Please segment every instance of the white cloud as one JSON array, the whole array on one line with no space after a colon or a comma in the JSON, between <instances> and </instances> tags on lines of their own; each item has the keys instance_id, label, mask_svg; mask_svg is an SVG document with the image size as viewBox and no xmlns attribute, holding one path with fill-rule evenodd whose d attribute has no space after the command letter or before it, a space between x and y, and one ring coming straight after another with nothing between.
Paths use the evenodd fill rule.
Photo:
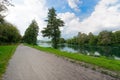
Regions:
<instances>
[{"instance_id":1,"label":"white cloud","mask_svg":"<svg viewBox=\"0 0 120 80\"><path fill-rule=\"evenodd\" d=\"M44 21L47 15L47 13L46 0L23 0L22 4L17 3L15 4L14 2L15 7L9 7L9 13L5 19L10 22L16 25L20 31L22 35L23 35L26 29L29 25L33 19L35 19L39 25L39 28L40 30L47 25L46 24ZM12 0L14 1L16 0Z\"/></svg>"},{"instance_id":2,"label":"white cloud","mask_svg":"<svg viewBox=\"0 0 120 80\"><path fill-rule=\"evenodd\" d=\"M94 33L98 32L102 30L113 30L120 29L119 27L120 25L120 12L119 7L120 9L120 3L117 3L118 0L101 0L98 4L97 6L96 4L95 10L91 15L91 16L84 20L81 24L85 27L89 27L91 28L86 28L88 32L89 31L94 32ZM89 24L89 26L86 26L86 24Z\"/></svg>"},{"instance_id":3,"label":"white cloud","mask_svg":"<svg viewBox=\"0 0 120 80\"><path fill-rule=\"evenodd\" d=\"M58 15L65 23L65 27L63 27L62 32L62 36L66 38L72 37L73 35L77 35L78 32L90 33L89 32L97 33L103 30L111 30L115 31L116 30L120 30L120 2L118 3L119 0L100 0L98 4L95 6L95 10L93 11L89 17L81 21L75 14L76 13L65 12L67 13L59 13ZM19 5L18 0L16 0L17 2L17 4L15 4L15 7L9 7L9 15L5 19L12 23L16 25L20 31L23 36L24 32L29 25L33 19L37 20L37 21L39 25L40 30L42 30L44 26L45 27L46 27L46 23L44 21L47 16L47 13L48 9L46 5L46 0L23 0ZM77 10L78 8L78 6L79 0L68 0L70 7ZM41 39L42 38L41 35L43 34L39 33Z\"/></svg>"},{"instance_id":4,"label":"white cloud","mask_svg":"<svg viewBox=\"0 0 120 80\"><path fill-rule=\"evenodd\" d=\"M82 1L78 0L66 0L68 1L68 5L73 9L76 11L80 11L80 10L78 6L78 5L82 3Z\"/></svg>"},{"instance_id":5,"label":"white cloud","mask_svg":"<svg viewBox=\"0 0 120 80\"><path fill-rule=\"evenodd\" d=\"M89 32L98 33L103 30L107 30L111 31L120 30L120 3L117 2L120 0L100 0L100 1L95 7L95 9L91 15L92 16L90 16L82 21L80 21L80 19L73 13L68 12L59 14L59 17L63 19L66 24L66 25L63 30L64 34L65 33L64 35L71 35L71 33L76 33L80 31L80 32L89 33Z\"/></svg>"},{"instance_id":6,"label":"white cloud","mask_svg":"<svg viewBox=\"0 0 120 80\"><path fill-rule=\"evenodd\" d=\"M58 15L65 23L65 27L63 27L63 30L64 34L68 34L73 31L76 31L76 29L80 28L76 25L78 25L80 21L79 18L76 17L74 13L67 12L65 13L59 13Z\"/></svg>"}]
</instances>

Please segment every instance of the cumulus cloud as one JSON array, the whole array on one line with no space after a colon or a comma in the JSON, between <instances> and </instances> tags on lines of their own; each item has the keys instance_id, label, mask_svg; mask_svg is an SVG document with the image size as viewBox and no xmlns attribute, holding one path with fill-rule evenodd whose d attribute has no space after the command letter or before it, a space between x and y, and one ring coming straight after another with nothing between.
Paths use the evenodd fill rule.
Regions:
<instances>
[{"instance_id":1,"label":"cumulus cloud","mask_svg":"<svg viewBox=\"0 0 120 80\"><path fill-rule=\"evenodd\" d=\"M65 23L65 27L63 27L62 31L63 37L67 37L68 38L73 35L75 35L74 32L75 30L76 32L79 27L77 25L79 24L80 20L77 16L76 17L74 13L67 12L65 13L59 13L58 15ZM68 34L69 34L69 35L68 36Z\"/></svg>"},{"instance_id":2,"label":"cumulus cloud","mask_svg":"<svg viewBox=\"0 0 120 80\"><path fill-rule=\"evenodd\" d=\"M23 0L22 4L18 3L16 3L14 7L8 7L9 9L9 13L8 15L5 19L10 22L16 25L17 25L17 26L21 33L23 35L26 29L34 18L37 22L38 22L40 31L43 27L47 26L46 25L45 21L44 23L45 18L47 15L47 13L46 0Z\"/></svg>"},{"instance_id":3,"label":"cumulus cloud","mask_svg":"<svg viewBox=\"0 0 120 80\"><path fill-rule=\"evenodd\" d=\"M95 6L94 10L89 17L84 19L85 20L81 20L74 14L76 13L67 12L63 13L59 13L58 16L59 17L65 22L65 25L62 30L62 35L64 38L68 38L77 35L78 32L82 32L87 33L92 32L97 34L98 33L103 30L107 30L112 31L120 30L120 4L119 0L100 0L96 6ZM44 21L47 16L48 8L46 4L46 0L24 0L20 3L15 4L15 7L9 7L9 13L5 20L7 20L12 23L16 25L20 31L23 36L24 32L29 25L33 19L37 20L37 21L39 25L40 30L42 30L44 26L45 27L46 27L46 23ZM68 2L72 9L78 9L78 3L81 1L77 0L68 0ZM40 32L39 36L43 35ZM19 0L15 0L17 1ZM42 38L41 36L40 38Z\"/></svg>"},{"instance_id":4,"label":"cumulus cloud","mask_svg":"<svg viewBox=\"0 0 120 80\"><path fill-rule=\"evenodd\" d=\"M92 32L97 34L98 33L103 30L107 30L111 31L120 30L120 3L117 2L120 0L100 0L100 2L95 6L95 10L92 12L90 16L82 21L76 16L74 15L76 14L68 12L64 13L60 13L59 16L59 17L63 19L66 24L66 25L63 30L64 34L65 33L64 35L71 35L71 31L73 33L82 32L87 33Z\"/></svg>"},{"instance_id":5,"label":"cumulus cloud","mask_svg":"<svg viewBox=\"0 0 120 80\"><path fill-rule=\"evenodd\" d=\"M80 3L81 5L82 1L78 0L66 0L68 1L68 5L73 9L76 11L80 11L79 7L78 7Z\"/></svg>"},{"instance_id":6,"label":"cumulus cloud","mask_svg":"<svg viewBox=\"0 0 120 80\"><path fill-rule=\"evenodd\" d=\"M96 4L95 10L91 15L91 16L84 20L81 24L86 27L87 27L86 24L89 24L88 28L89 27L91 27L86 29L90 29L89 30L87 30L95 33L98 32L102 30L112 30L110 31L120 29L119 27L120 25L120 12L119 7L120 9L120 3L118 3L118 0L101 0L98 4L97 6Z\"/></svg>"}]
</instances>

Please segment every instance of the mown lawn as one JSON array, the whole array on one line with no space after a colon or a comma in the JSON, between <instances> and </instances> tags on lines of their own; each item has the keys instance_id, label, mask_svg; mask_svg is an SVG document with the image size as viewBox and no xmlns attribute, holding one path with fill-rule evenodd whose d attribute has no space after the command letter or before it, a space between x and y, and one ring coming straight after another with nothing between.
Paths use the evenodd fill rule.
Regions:
<instances>
[{"instance_id":1,"label":"mown lawn","mask_svg":"<svg viewBox=\"0 0 120 80\"><path fill-rule=\"evenodd\" d=\"M46 48L38 46L34 46L28 45L39 50L51 53L56 54L56 55L65 57L79 61L80 61L91 64L101 67L105 69L111 70L116 72L120 72L120 61L118 60L111 60L104 57L96 57L84 55L83 54L71 53L63 51L58 50L56 49L50 48Z\"/></svg>"},{"instance_id":2,"label":"mown lawn","mask_svg":"<svg viewBox=\"0 0 120 80\"><path fill-rule=\"evenodd\" d=\"M1 80L2 74L4 73L6 68L8 64L8 62L11 57L16 49L17 45L10 45L6 46L0 46L0 80Z\"/></svg>"}]
</instances>

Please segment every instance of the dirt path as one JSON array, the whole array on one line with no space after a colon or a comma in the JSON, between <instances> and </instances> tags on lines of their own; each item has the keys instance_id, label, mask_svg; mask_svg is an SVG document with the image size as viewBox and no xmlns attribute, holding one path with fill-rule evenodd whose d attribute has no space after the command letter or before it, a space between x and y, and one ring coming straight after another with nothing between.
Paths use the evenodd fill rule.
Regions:
<instances>
[{"instance_id":1,"label":"dirt path","mask_svg":"<svg viewBox=\"0 0 120 80\"><path fill-rule=\"evenodd\" d=\"M116 79L112 78L109 76L94 71L80 66L65 60L54 55L45 53L46 52L39 51L37 50L26 46L20 45L17 49L9 64L6 72L3 78L3 80L114 80Z\"/></svg>"}]
</instances>

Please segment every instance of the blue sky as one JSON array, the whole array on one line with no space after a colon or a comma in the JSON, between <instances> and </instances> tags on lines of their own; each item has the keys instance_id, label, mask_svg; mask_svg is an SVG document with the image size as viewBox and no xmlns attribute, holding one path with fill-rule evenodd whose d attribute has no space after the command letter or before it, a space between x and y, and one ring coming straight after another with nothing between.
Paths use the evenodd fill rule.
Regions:
<instances>
[{"instance_id":1,"label":"blue sky","mask_svg":"<svg viewBox=\"0 0 120 80\"><path fill-rule=\"evenodd\" d=\"M48 3L47 4L49 8L54 7L56 9L57 13L61 13L70 12L75 13L76 16L81 18L82 19L87 18L85 17L91 16L89 15L93 12L96 5L99 1L100 0L78 0L81 2L77 4L75 4L79 7L77 8L81 11L76 11L70 7L67 0L62 0L64 1L58 0L47 0Z\"/></svg>"},{"instance_id":2,"label":"blue sky","mask_svg":"<svg viewBox=\"0 0 120 80\"><path fill-rule=\"evenodd\" d=\"M44 28L45 26L46 28L47 23L43 21L47 18L48 9L52 7L54 7L59 18L61 18L65 23L65 25L62 29L61 27L62 37L66 38L70 38L77 35L78 32L86 33L87 34L90 32L97 34L101 31L104 30L113 31L120 30L120 1L118 0L12 0L12 3L16 6L14 7L10 7L9 5L8 9L9 9L7 17L5 19L10 22L17 26L17 28L21 31L19 32L23 35L26 29L34 18L37 22L39 26L40 31ZM47 38L43 38L41 32L40 32L39 33L39 39L45 39Z\"/></svg>"}]
</instances>

